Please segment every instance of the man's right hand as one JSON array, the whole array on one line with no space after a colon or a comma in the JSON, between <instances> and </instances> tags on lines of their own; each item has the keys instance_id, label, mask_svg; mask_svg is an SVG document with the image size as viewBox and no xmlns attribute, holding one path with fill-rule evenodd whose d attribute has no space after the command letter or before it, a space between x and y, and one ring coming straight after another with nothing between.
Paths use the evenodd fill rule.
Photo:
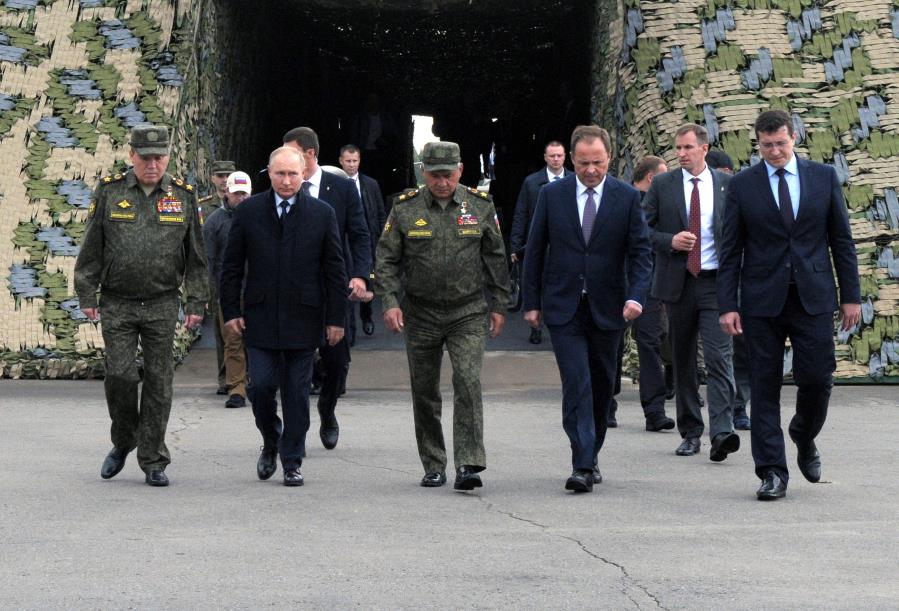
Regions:
<instances>
[{"instance_id":1,"label":"man's right hand","mask_svg":"<svg viewBox=\"0 0 899 611\"><path fill-rule=\"evenodd\" d=\"M93 322L99 322L100 318L99 308L82 308L81 311Z\"/></svg>"},{"instance_id":2,"label":"man's right hand","mask_svg":"<svg viewBox=\"0 0 899 611\"><path fill-rule=\"evenodd\" d=\"M530 310L525 312L524 316L524 320L533 328L538 328L540 324L541 312L540 310Z\"/></svg>"},{"instance_id":3,"label":"man's right hand","mask_svg":"<svg viewBox=\"0 0 899 611\"><path fill-rule=\"evenodd\" d=\"M243 317L238 317L230 320L225 323L226 328L232 333L239 335L241 335L245 329L245 323Z\"/></svg>"},{"instance_id":4,"label":"man's right hand","mask_svg":"<svg viewBox=\"0 0 899 611\"><path fill-rule=\"evenodd\" d=\"M673 236L672 240L671 249L678 251L683 251L687 252L692 250L697 238L694 234L688 231L681 231Z\"/></svg>"},{"instance_id":5,"label":"man's right hand","mask_svg":"<svg viewBox=\"0 0 899 611\"><path fill-rule=\"evenodd\" d=\"M391 331L395 333L402 332L404 327L404 319L402 311L399 307L394 307L386 310L383 314L383 319L386 327Z\"/></svg>"},{"instance_id":6,"label":"man's right hand","mask_svg":"<svg viewBox=\"0 0 899 611\"><path fill-rule=\"evenodd\" d=\"M719 318L719 324L721 328L727 335L732 336L740 335L743 333L740 314L737 312L729 312L722 314Z\"/></svg>"}]
</instances>

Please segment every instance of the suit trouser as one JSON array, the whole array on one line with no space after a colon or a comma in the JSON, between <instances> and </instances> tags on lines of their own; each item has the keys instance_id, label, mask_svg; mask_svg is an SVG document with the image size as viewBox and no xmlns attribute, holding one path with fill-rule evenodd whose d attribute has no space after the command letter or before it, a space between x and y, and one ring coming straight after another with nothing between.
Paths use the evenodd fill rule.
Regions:
<instances>
[{"instance_id":1,"label":"suit trouser","mask_svg":"<svg viewBox=\"0 0 899 611\"><path fill-rule=\"evenodd\" d=\"M114 447L130 451L137 447L137 460L142 470L164 469L170 462L170 454L164 440L172 402L173 354L174 333L180 305L178 295L172 295L145 301L115 298L103 295L101 305L102 331L105 347L106 374L104 384L106 398L111 421L111 437ZM142 349L143 365L143 382L138 401L138 386L141 381L136 359L139 341Z\"/></svg>"},{"instance_id":2,"label":"suit trouser","mask_svg":"<svg viewBox=\"0 0 899 611\"><path fill-rule=\"evenodd\" d=\"M645 417L664 416L666 394L665 375L661 355L663 305L659 300L649 297L646 302L641 315L633 322L632 327L637 346L639 359L639 391L641 403Z\"/></svg>"},{"instance_id":3,"label":"suit trouser","mask_svg":"<svg viewBox=\"0 0 899 611\"><path fill-rule=\"evenodd\" d=\"M319 347L319 354L321 358L320 366L322 374L320 394L318 399L317 406L322 426L337 426L335 411L341 388L345 387L350 361L350 352L348 339L345 335L335 346L325 344Z\"/></svg>"},{"instance_id":4,"label":"suit trouser","mask_svg":"<svg viewBox=\"0 0 899 611\"><path fill-rule=\"evenodd\" d=\"M707 403L709 415L709 434L712 439L721 432L733 432L732 414L735 391L732 362L732 339L720 328L716 292L715 277L694 277L687 272L680 301L667 303L676 391L677 424L681 437L700 437L705 429L700 405L697 372L697 350L698 338L702 339L707 373Z\"/></svg>"},{"instance_id":5,"label":"suit trouser","mask_svg":"<svg viewBox=\"0 0 899 611\"><path fill-rule=\"evenodd\" d=\"M262 349L248 346L250 381L248 391L257 428L262 435L264 449L278 449L284 471L301 466L305 451L305 437L309 427L309 395L314 349L294 350ZM281 393L283 422L278 416L276 394L280 388Z\"/></svg>"},{"instance_id":6,"label":"suit trouser","mask_svg":"<svg viewBox=\"0 0 899 611\"><path fill-rule=\"evenodd\" d=\"M826 418L836 365L833 341L833 313L809 315L802 306L795 285L791 285L783 311L776 317L743 317L742 322L749 353L752 400L751 410L752 422L751 441L756 473L760 478L769 470L773 470L785 481L789 481L783 433L781 426L780 398L783 375L785 340L789 336L793 357L793 377L797 388L796 411L789 425L790 438L800 446L812 442L822 429Z\"/></svg>"},{"instance_id":7,"label":"suit trouser","mask_svg":"<svg viewBox=\"0 0 899 611\"><path fill-rule=\"evenodd\" d=\"M750 402L751 396L750 375L749 360L747 343L744 335L738 335L733 337L733 367L736 390L734 408L737 409L746 409Z\"/></svg>"},{"instance_id":8,"label":"suit trouser","mask_svg":"<svg viewBox=\"0 0 899 611\"><path fill-rule=\"evenodd\" d=\"M246 356L242 334L234 332L224 325L220 308L217 313L219 326L223 339L225 370L225 387L230 394L237 394L246 398L246 375L247 371Z\"/></svg>"},{"instance_id":9,"label":"suit trouser","mask_svg":"<svg viewBox=\"0 0 899 611\"><path fill-rule=\"evenodd\" d=\"M442 401L440 390L440 375L444 346L449 354L453 371L453 460L456 467L467 465L479 471L487 467L483 438L483 410L480 378L486 335L486 305L482 302L456 309L414 305L408 298L403 304L405 327L404 333L410 372L416 437L419 455L426 473L446 470L447 458L441 421Z\"/></svg>"},{"instance_id":10,"label":"suit trouser","mask_svg":"<svg viewBox=\"0 0 899 611\"><path fill-rule=\"evenodd\" d=\"M563 428L569 439L572 452L572 465L574 469L591 469L596 463L607 432L607 421L615 383L614 379L617 369L617 355L622 336L621 329L606 330L598 328L593 320L588 300L585 295L580 301L575 315L571 321L562 325L547 325L552 339L553 347L562 382L562 418Z\"/></svg>"}]
</instances>

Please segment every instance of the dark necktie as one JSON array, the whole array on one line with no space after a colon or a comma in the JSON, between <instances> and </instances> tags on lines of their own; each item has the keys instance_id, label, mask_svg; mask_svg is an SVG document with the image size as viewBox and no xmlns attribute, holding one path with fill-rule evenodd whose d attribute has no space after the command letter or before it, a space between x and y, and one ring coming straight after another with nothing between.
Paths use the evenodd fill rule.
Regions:
<instances>
[{"instance_id":1,"label":"dark necktie","mask_svg":"<svg viewBox=\"0 0 899 611\"><path fill-rule=\"evenodd\" d=\"M561 178L561 177L557 175L553 177L553 181L558 180Z\"/></svg>"},{"instance_id":2,"label":"dark necktie","mask_svg":"<svg viewBox=\"0 0 899 611\"><path fill-rule=\"evenodd\" d=\"M690 179L693 184L693 189L691 195L689 216L688 223L688 231L696 236L696 240L692 249L688 254L687 269L694 277L700 273L701 267L701 216L700 199L698 187L699 179L695 177Z\"/></svg>"},{"instance_id":3,"label":"dark necktie","mask_svg":"<svg viewBox=\"0 0 899 611\"><path fill-rule=\"evenodd\" d=\"M784 224L788 232L792 230L792 226L794 221L793 210L789 188L785 177L786 171L783 167L775 172L779 176L778 189L778 193L779 205Z\"/></svg>"},{"instance_id":4,"label":"dark necktie","mask_svg":"<svg viewBox=\"0 0 899 611\"><path fill-rule=\"evenodd\" d=\"M286 221L286 217L289 211L289 200L282 200L279 206L281 210L280 216L280 220L282 227Z\"/></svg>"},{"instance_id":5,"label":"dark necktie","mask_svg":"<svg viewBox=\"0 0 899 611\"><path fill-rule=\"evenodd\" d=\"M586 191L587 195L587 198L583 214L582 227L583 235L585 243L589 242L597 212L596 207L596 203L594 197L594 190L591 188Z\"/></svg>"}]
</instances>

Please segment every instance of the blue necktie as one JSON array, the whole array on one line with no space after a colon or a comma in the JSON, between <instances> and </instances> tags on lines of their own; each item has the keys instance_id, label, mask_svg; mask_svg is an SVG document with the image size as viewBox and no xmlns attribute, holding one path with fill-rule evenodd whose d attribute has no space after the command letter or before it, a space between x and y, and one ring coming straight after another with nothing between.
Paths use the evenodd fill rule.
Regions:
<instances>
[{"instance_id":1,"label":"blue necktie","mask_svg":"<svg viewBox=\"0 0 899 611\"><path fill-rule=\"evenodd\" d=\"M591 188L587 190L587 198L583 214L582 227L583 235L585 243L589 242L597 212L596 207L596 203L594 197L594 190Z\"/></svg>"}]
</instances>

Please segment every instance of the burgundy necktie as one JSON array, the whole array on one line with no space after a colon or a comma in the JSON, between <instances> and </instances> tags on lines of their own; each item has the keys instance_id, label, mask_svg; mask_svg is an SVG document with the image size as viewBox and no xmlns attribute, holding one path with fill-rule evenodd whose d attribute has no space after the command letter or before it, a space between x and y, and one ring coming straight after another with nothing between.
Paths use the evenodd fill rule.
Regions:
<instances>
[{"instance_id":1,"label":"burgundy necktie","mask_svg":"<svg viewBox=\"0 0 899 611\"><path fill-rule=\"evenodd\" d=\"M586 191L587 195L587 198L583 214L582 227L583 235L585 243L589 242L597 212L594 197L594 190L591 188Z\"/></svg>"},{"instance_id":2,"label":"burgundy necktie","mask_svg":"<svg viewBox=\"0 0 899 611\"><path fill-rule=\"evenodd\" d=\"M698 188L699 179L695 177L690 180L693 182L693 188L691 196L688 226L688 231L696 236L696 240L692 249L688 254L687 269L694 277L700 273L701 267L701 222L700 199Z\"/></svg>"},{"instance_id":3,"label":"burgundy necktie","mask_svg":"<svg viewBox=\"0 0 899 611\"><path fill-rule=\"evenodd\" d=\"M788 232L791 231L794 220L792 203L789 188L785 176L786 171L783 167L775 171L779 177L778 192L779 205L784 224Z\"/></svg>"}]
</instances>

